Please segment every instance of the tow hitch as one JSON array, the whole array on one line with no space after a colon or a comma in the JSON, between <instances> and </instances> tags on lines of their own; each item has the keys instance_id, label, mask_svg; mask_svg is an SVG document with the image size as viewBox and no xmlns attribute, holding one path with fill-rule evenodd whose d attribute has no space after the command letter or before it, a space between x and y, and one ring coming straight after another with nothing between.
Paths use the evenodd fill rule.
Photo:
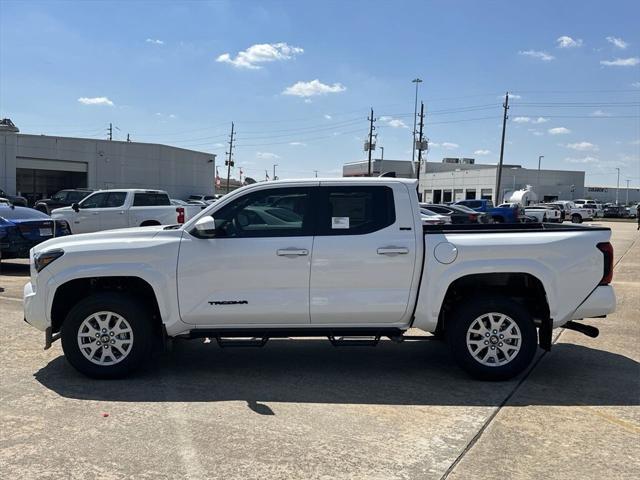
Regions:
<instances>
[{"instance_id":1,"label":"tow hitch","mask_svg":"<svg viewBox=\"0 0 640 480\"><path fill-rule=\"evenodd\" d=\"M582 333L588 337L595 338L599 336L599 329L593 326L587 325L572 321L568 321L563 327L564 328L576 331Z\"/></svg>"}]
</instances>

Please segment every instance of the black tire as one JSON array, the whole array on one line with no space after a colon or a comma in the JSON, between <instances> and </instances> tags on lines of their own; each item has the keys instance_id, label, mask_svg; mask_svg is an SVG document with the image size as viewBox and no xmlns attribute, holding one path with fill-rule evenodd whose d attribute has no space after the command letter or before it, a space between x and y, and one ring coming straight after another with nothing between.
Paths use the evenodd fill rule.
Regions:
<instances>
[{"instance_id":1,"label":"black tire","mask_svg":"<svg viewBox=\"0 0 640 480\"><path fill-rule=\"evenodd\" d=\"M578 214L573 214L571 217L571 222L574 223L582 223L582 217Z\"/></svg>"},{"instance_id":2,"label":"black tire","mask_svg":"<svg viewBox=\"0 0 640 480\"><path fill-rule=\"evenodd\" d=\"M70 364L80 372L90 377L102 379L122 378L130 373L140 366L150 357L154 339L154 331L151 321L151 315L136 299L125 294L108 292L93 295L84 299L74 306L68 314L61 328L61 343L65 355ZM120 362L109 365L99 365L91 361L82 353L78 344L78 333L85 319L95 313L105 311L116 313L123 317L130 326L133 333L133 341L128 352Z\"/></svg>"},{"instance_id":3,"label":"black tire","mask_svg":"<svg viewBox=\"0 0 640 480\"><path fill-rule=\"evenodd\" d=\"M493 217L493 222L496 223L504 223L504 221L503 217L498 216L494 216L496 217Z\"/></svg>"},{"instance_id":4,"label":"black tire","mask_svg":"<svg viewBox=\"0 0 640 480\"><path fill-rule=\"evenodd\" d=\"M453 317L447 326L446 331L447 339L451 353L456 362L468 373L476 379L495 381L507 380L517 375L527 368L533 359L537 349L537 332L531 316L525 308L516 302L504 297L494 296L472 298L453 312ZM467 345L467 332L477 319L487 313L497 313L506 315L515 323L520 331L521 341L519 350L510 361L502 365L485 365L475 358ZM487 348L482 346L477 351Z\"/></svg>"}]
</instances>

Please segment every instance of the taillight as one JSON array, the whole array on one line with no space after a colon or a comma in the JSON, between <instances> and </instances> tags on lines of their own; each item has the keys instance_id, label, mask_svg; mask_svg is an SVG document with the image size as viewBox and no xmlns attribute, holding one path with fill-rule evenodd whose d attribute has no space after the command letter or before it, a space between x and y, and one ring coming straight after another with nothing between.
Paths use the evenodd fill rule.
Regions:
<instances>
[{"instance_id":1,"label":"taillight","mask_svg":"<svg viewBox=\"0 0 640 480\"><path fill-rule=\"evenodd\" d=\"M604 262L603 275L599 285L607 285L611 283L613 276L613 265L614 253L612 244L608 242L597 243L597 247L603 254L604 258Z\"/></svg>"},{"instance_id":2,"label":"taillight","mask_svg":"<svg viewBox=\"0 0 640 480\"><path fill-rule=\"evenodd\" d=\"M185 222L185 211L183 207L178 207L177 209L176 207L177 217L177 223L182 224Z\"/></svg>"}]
</instances>

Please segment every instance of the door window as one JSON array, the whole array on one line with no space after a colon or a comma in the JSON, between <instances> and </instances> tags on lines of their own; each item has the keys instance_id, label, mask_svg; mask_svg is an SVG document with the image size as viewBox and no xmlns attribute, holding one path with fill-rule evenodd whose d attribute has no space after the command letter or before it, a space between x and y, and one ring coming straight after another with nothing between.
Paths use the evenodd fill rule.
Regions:
<instances>
[{"instance_id":1,"label":"door window","mask_svg":"<svg viewBox=\"0 0 640 480\"><path fill-rule=\"evenodd\" d=\"M392 189L385 186L368 186L356 187L350 186L348 187L322 187L320 196L321 218L318 230L318 235L360 235L374 232L395 223L395 209Z\"/></svg>"},{"instance_id":2,"label":"door window","mask_svg":"<svg viewBox=\"0 0 640 480\"><path fill-rule=\"evenodd\" d=\"M114 208L123 206L126 198L126 192L110 192L108 196L104 206L106 208Z\"/></svg>"},{"instance_id":3,"label":"door window","mask_svg":"<svg viewBox=\"0 0 640 480\"><path fill-rule=\"evenodd\" d=\"M216 225L216 236L225 238L242 237L271 237L294 236L308 236L313 234L313 228L310 204L311 200L311 191L307 188L277 188L258 191L244 196L223 207L214 214Z\"/></svg>"},{"instance_id":4,"label":"door window","mask_svg":"<svg viewBox=\"0 0 640 480\"><path fill-rule=\"evenodd\" d=\"M80 206L85 209L96 208L102 208L106 206L107 199L110 193L107 192L99 192L91 195L81 202Z\"/></svg>"}]
</instances>

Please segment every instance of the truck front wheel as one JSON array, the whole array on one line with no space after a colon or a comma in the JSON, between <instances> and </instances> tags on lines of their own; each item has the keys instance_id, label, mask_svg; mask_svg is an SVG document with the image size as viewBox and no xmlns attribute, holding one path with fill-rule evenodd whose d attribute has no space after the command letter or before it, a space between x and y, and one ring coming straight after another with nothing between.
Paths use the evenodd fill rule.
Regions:
<instances>
[{"instance_id":1,"label":"truck front wheel","mask_svg":"<svg viewBox=\"0 0 640 480\"><path fill-rule=\"evenodd\" d=\"M486 380L507 380L518 374L528 367L534 357L537 347L537 336L533 320L528 311L519 304L507 298L496 296L472 299L455 310L453 320L446 330L448 343L453 357L460 366L475 378Z\"/></svg>"},{"instance_id":2,"label":"truck front wheel","mask_svg":"<svg viewBox=\"0 0 640 480\"><path fill-rule=\"evenodd\" d=\"M149 313L132 297L122 294L105 291L86 298L74 306L66 317L61 329L62 348L69 363L81 373L94 378L122 378L138 367L150 356L154 334Z\"/></svg>"}]
</instances>

